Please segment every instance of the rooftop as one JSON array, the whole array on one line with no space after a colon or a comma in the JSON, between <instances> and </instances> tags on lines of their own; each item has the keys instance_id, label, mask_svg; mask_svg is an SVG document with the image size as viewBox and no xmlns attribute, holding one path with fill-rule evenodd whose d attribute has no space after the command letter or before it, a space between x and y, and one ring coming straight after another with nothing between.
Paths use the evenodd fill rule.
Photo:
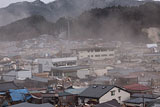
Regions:
<instances>
[{"instance_id":1,"label":"rooftop","mask_svg":"<svg viewBox=\"0 0 160 107\"><path fill-rule=\"evenodd\" d=\"M160 95L152 94L133 94L132 97L139 98L145 98L152 99L156 99L160 97Z\"/></svg>"},{"instance_id":2,"label":"rooftop","mask_svg":"<svg viewBox=\"0 0 160 107\"><path fill-rule=\"evenodd\" d=\"M146 86L139 84L130 84L132 85L127 85L123 87L128 90L139 91L150 90L150 88Z\"/></svg>"},{"instance_id":3,"label":"rooftop","mask_svg":"<svg viewBox=\"0 0 160 107\"><path fill-rule=\"evenodd\" d=\"M150 102L155 100L153 99L141 98L134 98L136 99L132 99L125 101L125 103L129 103L136 104L140 104L144 102L147 103L145 102Z\"/></svg>"},{"instance_id":4,"label":"rooftop","mask_svg":"<svg viewBox=\"0 0 160 107\"><path fill-rule=\"evenodd\" d=\"M1 82L0 85L0 91L8 91L10 89L18 89L18 86L15 86L17 85L13 82Z\"/></svg>"},{"instance_id":5,"label":"rooftop","mask_svg":"<svg viewBox=\"0 0 160 107\"><path fill-rule=\"evenodd\" d=\"M26 103L22 103L11 106L9 107L54 107L54 106L48 103L42 104L34 104L28 103L24 102Z\"/></svg>"},{"instance_id":6,"label":"rooftop","mask_svg":"<svg viewBox=\"0 0 160 107\"><path fill-rule=\"evenodd\" d=\"M95 98L100 98L101 97L108 92L113 88L116 86L108 85L92 85L90 86L81 93L78 95L81 97Z\"/></svg>"}]
</instances>

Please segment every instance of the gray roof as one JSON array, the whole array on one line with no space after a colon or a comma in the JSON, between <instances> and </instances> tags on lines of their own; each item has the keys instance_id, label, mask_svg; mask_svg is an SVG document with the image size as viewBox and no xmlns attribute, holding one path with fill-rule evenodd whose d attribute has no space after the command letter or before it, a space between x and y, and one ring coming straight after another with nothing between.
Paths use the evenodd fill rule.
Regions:
<instances>
[{"instance_id":1,"label":"gray roof","mask_svg":"<svg viewBox=\"0 0 160 107\"><path fill-rule=\"evenodd\" d=\"M66 89L65 92L67 92L73 95L77 95L84 91L86 88L79 88L75 89Z\"/></svg>"},{"instance_id":2,"label":"gray roof","mask_svg":"<svg viewBox=\"0 0 160 107\"><path fill-rule=\"evenodd\" d=\"M113 88L116 86L108 85L92 85L90 86L81 93L78 95L81 97L94 98L100 98L101 97L108 92Z\"/></svg>"},{"instance_id":3,"label":"gray roof","mask_svg":"<svg viewBox=\"0 0 160 107\"><path fill-rule=\"evenodd\" d=\"M136 104L140 104L144 102L145 102L145 103L154 101L154 99L141 98L134 98L136 99L131 99L124 102L127 103Z\"/></svg>"},{"instance_id":4,"label":"gray roof","mask_svg":"<svg viewBox=\"0 0 160 107\"><path fill-rule=\"evenodd\" d=\"M139 98L144 98L142 97L146 98L151 99L156 99L160 97L160 95L150 94L133 94L132 97Z\"/></svg>"},{"instance_id":5,"label":"gray roof","mask_svg":"<svg viewBox=\"0 0 160 107\"><path fill-rule=\"evenodd\" d=\"M121 107L121 105L116 101L118 100L113 99L113 100L103 103L97 105L94 107Z\"/></svg>"},{"instance_id":6,"label":"gray roof","mask_svg":"<svg viewBox=\"0 0 160 107\"><path fill-rule=\"evenodd\" d=\"M18 85L17 87L14 82L3 82L1 83L0 84L0 91L6 91L10 89L18 89Z\"/></svg>"},{"instance_id":7,"label":"gray roof","mask_svg":"<svg viewBox=\"0 0 160 107\"><path fill-rule=\"evenodd\" d=\"M54 106L48 103L42 104L33 104L25 102L26 103L22 103L11 106L9 107L54 107Z\"/></svg>"}]
</instances>

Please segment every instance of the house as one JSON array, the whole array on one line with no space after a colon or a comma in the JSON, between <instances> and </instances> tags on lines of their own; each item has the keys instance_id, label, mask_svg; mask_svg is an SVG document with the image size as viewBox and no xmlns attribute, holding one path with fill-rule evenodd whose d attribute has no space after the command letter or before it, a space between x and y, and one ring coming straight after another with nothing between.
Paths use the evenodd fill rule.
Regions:
<instances>
[{"instance_id":1,"label":"house","mask_svg":"<svg viewBox=\"0 0 160 107\"><path fill-rule=\"evenodd\" d=\"M0 92L5 92L9 90L10 89L19 89L19 87L13 82L1 82L0 85Z\"/></svg>"},{"instance_id":2,"label":"house","mask_svg":"<svg viewBox=\"0 0 160 107\"><path fill-rule=\"evenodd\" d=\"M131 95L131 99L126 101L124 101L126 106L129 107L136 107L134 106L139 107L141 107L144 103L145 107L147 106L148 107L149 104L150 106L153 102L154 104L156 100L157 102L160 98L160 95L150 94L143 94L137 93L139 94L135 94Z\"/></svg>"},{"instance_id":3,"label":"house","mask_svg":"<svg viewBox=\"0 0 160 107\"><path fill-rule=\"evenodd\" d=\"M121 107L121 105L117 102L118 101L114 99L110 101L109 101L99 104L98 104L94 107Z\"/></svg>"},{"instance_id":4,"label":"house","mask_svg":"<svg viewBox=\"0 0 160 107\"><path fill-rule=\"evenodd\" d=\"M132 85L127 85L123 87L130 92L132 93L130 94L138 93L142 93L147 94L148 93L152 93L152 91L150 87L139 84L130 84Z\"/></svg>"},{"instance_id":5,"label":"house","mask_svg":"<svg viewBox=\"0 0 160 107\"><path fill-rule=\"evenodd\" d=\"M61 105L72 105L73 106L78 105L78 95L86 89L87 88L72 88L70 89L70 88L63 91L65 92L60 92L59 95L59 100Z\"/></svg>"},{"instance_id":6,"label":"house","mask_svg":"<svg viewBox=\"0 0 160 107\"><path fill-rule=\"evenodd\" d=\"M86 104L91 103L96 104L103 103L109 101L113 99L116 99L119 103L123 103L121 102L127 100L130 98L130 93L127 91L119 87L111 85L92 85L90 86L81 93L79 94L78 99L78 103L81 104Z\"/></svg>"},{"instance_id":7,"label":"house","mask_svg":"<svg viewBox=\"0 0 160 107\"><path fill-rule=\"evenodd\" d=\"M14 104L16 104L27 101L32 97L27 89L9 89L8 93L9 91L9 96L6 97L9 97L10 101L9 103Z\"/></svg>"},{"instance_id":8,"label":"house","mask_svg":"<svg viewBox=\"0 0 160 107\"><path fill-rule=\"evenodd\" d=\"M6 104L2 104L5 102L8 90L11 89L16 89L20 88L13 83L13 82L1 82L0 85L0 106L5 105ZM7 105L7 102L6 103Z\"/></svg>"},{"instance_id":9,"label":"house","mask_svg":"<svg viewBox=\"0 0 160 107\"><path fill-rule=\"evenodd\" d=\"M41 94L42 98L42 103L46 103L57 104L58 102L58 94L54 93L43 93Z\"/></svg>"},{"instance_id":10,"label":"house","mask_svg":"<svg viewBox=\"0 0 160 107\"><path fill-rule=\"evenodd\" d=\"M146 104L155 100L155 99L141 98L134 98L136 99L132 99L124 101L125 106L128 107L145 107L148 105Z\"/></svg>"},{"instance_id":11,"label":"house","mask_svg":"<svg viewBox=\"0 0 160 107\"><path fill-rule=\"evenodd\" d=\"M106 47L91 47L93 48L88 48L74 49L72 50L74 55L75 54L76 54L79 60L80 59L89 58L95 60L99 60L110 59L115 58L115 49L114 48Z\"/></svg>"}]
</instances>

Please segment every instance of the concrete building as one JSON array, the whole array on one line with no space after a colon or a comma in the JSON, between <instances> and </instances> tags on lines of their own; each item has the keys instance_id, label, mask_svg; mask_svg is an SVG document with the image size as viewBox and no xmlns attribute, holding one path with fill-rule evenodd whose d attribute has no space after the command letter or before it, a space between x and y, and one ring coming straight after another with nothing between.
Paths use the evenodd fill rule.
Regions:
<instances>
[{"instance_id":1,"label":"concrete building","mask_svg":"<svg viewBox=\"0 0 160 107\"><path fill-rule=\"evenodd\" d=\"M78 65L77 64L77 57L68 57L64 58L55 58L51 59L43 58L37 59L36 61L39 65L39 72L47 72L51 71L51 68L56 67L70 67Z\"/></svg>"},{"instance_id":2,"label":"concrete building","mask_svg":"<svg viewBox=\"0 0 160 107\"><path fill-rule=\"evenodd\" d=\"M115 58L115 49L113 48L97 47L93 47L95 48L89 48L75 49L72 50L74 54L76 54L78 57L78 59L91 58L89 59L98 60L110 59Z\"/></svg>"},{"instance_id":3,"label":"concrete building","mask_svg":"<svg viewBox=\"0 0 160 107\"><path fill-rule=\"evenodd\" d=\"M19 70L14 70L2 75L2 79L5 81L9 81L18 80L24 80L28 78L32 78L32 74L30 70L27 70L21 69Z\"/></svg>"},{"instance_id":4,"label":"concrete building","mask_svg":"<svg viewBox=\"0 0 160 107\"><path fill-rule=\"evenodd\" d=\"M82 78L86 75L79 75L83 73L87 75L89 71L88 72L89 66L73 66L71 67L53 67L50 73L52 75L50 76L63 77L69 77L67 76L72 77L77 77Z\"/></svg>"}]
</instances>

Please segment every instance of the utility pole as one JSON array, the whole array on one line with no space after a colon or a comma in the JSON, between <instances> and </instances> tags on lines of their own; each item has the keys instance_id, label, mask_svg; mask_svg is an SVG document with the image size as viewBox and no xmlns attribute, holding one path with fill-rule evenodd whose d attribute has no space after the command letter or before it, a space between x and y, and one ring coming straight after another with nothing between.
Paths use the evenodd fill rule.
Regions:
<instances>
[{"instance_id":1,"label":"utility pole","mask_svg":"<svg viewBox=\"0 0 160 107\"><path fill-rule=\"evenodd\" d=\"M67 38L68 42L70 38L70 25L69 18L67 18Z\"/></svg>"}]
</instances>

